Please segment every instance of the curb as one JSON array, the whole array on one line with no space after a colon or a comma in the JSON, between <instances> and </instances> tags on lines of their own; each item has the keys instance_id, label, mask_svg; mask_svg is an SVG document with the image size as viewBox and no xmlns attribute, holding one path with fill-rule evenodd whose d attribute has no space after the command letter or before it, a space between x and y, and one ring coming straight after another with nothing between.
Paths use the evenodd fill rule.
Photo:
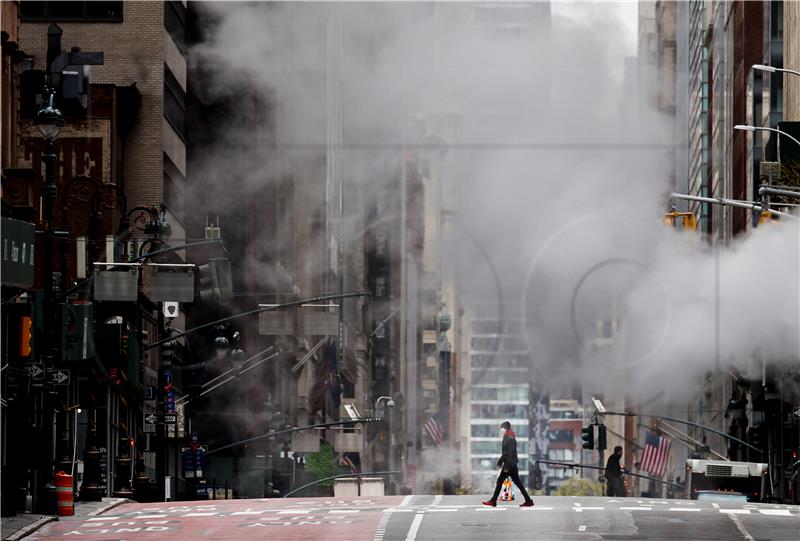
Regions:
<instances>
[{"instance_id":1,"label":"curb","mask_svg":"<svg viewBox=\"0 0 800 541\"><path fill-rule=\"evenodd\" d=\"M39 529L50 522L56 521L59 519L55 516L45 516L33 523L21 528L6 538L6 541L17 541Z\"/></svg>"},{"instance_id":2,"label":"curb","mask_svg":"<svg viewBox=\"0 0 800 541\"><path fill-rule=\"evenodd\" d=\"M97 516L102 514L120 505L128 503L137 503L132 500L126 498L122 498L117 501L114 501L87 514L86 516Z\"/></svg>"}]
</instances>

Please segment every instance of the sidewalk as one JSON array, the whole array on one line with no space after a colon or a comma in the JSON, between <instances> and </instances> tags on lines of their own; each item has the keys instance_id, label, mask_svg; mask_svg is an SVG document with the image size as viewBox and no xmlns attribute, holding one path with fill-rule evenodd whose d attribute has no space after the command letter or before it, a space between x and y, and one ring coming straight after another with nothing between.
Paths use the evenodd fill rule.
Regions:
<instances>
[{"instance_id":1,"label":"sidewalk","mask_svg":"<svg viewBox=\"0 0 800 541\"><path fill-rule=\"evenodd\" d=\"M16 541L31 534L50 522L58 520L67 520L89 516L99 515L119 505L133 501L123 498L104 498L100 502L75 502L75 515L71 517L59 517L50 515L30 514L21 514L11 517L3 517L0 521L0 533L2 541Z\"/></svg>"}]
</instances>

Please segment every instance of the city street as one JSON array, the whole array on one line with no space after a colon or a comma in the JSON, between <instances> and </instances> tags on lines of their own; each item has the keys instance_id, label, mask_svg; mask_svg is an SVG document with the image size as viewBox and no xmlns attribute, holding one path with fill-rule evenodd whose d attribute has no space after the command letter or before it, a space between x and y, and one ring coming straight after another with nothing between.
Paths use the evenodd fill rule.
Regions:
<instances>
[{"instance_id":1,"label":"city street","mask_svg":"<svg viewBox=\"0 0 800 541\"><path fill-rule=\"evenodd\" d=\"M376 541L526 539L546 540L633 539L668 540L768 540L779 541L797 539L800 526L800 510L797 506L703 502L682 500L618 499L595 497L538 497L534 508L520 509L517 502L500 502L496 509L480 505L481 496L418 496L402 497L250 499L148 504L125 504L97 517L66 518L47 526L27 539L135 540L190 539L238 540L249 539L302 539L371 540Z\"/></svg>"}]
</instances>

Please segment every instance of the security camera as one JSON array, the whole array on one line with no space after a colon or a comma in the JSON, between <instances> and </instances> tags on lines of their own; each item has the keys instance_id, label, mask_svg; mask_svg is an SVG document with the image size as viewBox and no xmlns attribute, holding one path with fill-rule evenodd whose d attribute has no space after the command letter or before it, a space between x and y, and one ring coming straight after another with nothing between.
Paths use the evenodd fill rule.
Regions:
<instances>
[{"instance_id":1,"label":"security camera","mask_svg":"<svg viewBox=\"0 0 800 541\"><path fill-rule=\"evenodd\" d=\"M163 313L165 318L172 319L177 318L180 314L179 306L179 302L171 301L165 301L163 304Z\"/></svg>"},{"instance_id":2,"label":"security camera","mask_svg":"<svg viewBox=\"0 0 800 541\"><path fill-rule=\"evenodd\" d=\"M386 407L392 408L396 405L395 404L394 400L390 399L386 402Z\"/></svg>"}]
</instances>

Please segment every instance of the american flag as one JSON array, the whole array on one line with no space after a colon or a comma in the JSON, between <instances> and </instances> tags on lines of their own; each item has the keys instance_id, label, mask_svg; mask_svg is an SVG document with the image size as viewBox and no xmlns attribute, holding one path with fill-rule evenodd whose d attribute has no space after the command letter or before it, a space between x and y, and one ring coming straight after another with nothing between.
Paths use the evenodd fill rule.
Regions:
<instances>
[{"instance_id":1,"label":"american flag","mask_svg":"<svg viewBox=\"0 0 800 541\"><path fill-rule=\"evenodd\" d=\"M345 453L341 453L339 456L338 464L349 468L351 473L358 473L358 468L354 461Z\"/></svg>"},{"instance_id":2,"label":"american flag","mask_svg":"<svg viewBox=\"0 0 800 541\"><path fill-rule=\"evenodd\" d=\"M663 477L666 472L666 469L672 440L647 431L643 454L641 460L641 470L645 471L656 477Z\"/></svg>"},{"instance_id":3,"label":"american flag","mask_svg":"<svg viewBox=\"0 0 800 541\"><path fill-rule=\"evenodd\" d=\"M423 426L425 430L433 442L437 446L442 446L444 442L444 432L442 427L440 423L434 417L430 417Z\"/></svg>"}]
</instances>

